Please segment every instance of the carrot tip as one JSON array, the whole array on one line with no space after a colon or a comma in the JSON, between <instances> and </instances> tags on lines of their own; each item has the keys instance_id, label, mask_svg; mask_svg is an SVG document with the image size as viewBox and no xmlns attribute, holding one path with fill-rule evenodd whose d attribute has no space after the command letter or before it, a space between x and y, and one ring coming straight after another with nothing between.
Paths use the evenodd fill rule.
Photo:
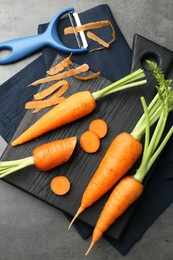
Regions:
<instances>
[{"instance_id":1,"label":"carrot tip","mask_svg":"<svg viewBox=\"0 0 173 260\"><path fill-rule=\"evenodd\" d=\"M92 241L86 253L85 252L85 256L87 256L94 245L95 243Z\"/></svg>"},{"instance_id":2,"label":"carrot tip","mask_svg":"<svg viewBox=\"0 0 173 260\"><path fill-rule=\"evenodd\" d=\"M79 207L78 211L77 212L70 223L68 227L68 231L69 230L76 219L83 211L85 209L83 207Z\"/></svg>"}]
</instances>

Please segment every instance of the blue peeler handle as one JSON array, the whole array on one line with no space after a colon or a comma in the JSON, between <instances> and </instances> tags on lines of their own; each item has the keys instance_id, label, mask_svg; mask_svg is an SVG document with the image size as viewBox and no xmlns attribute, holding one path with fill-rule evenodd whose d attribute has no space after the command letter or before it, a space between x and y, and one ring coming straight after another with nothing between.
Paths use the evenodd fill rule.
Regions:
<instances>
[{"instance_id":1,"label":"blue peeler handle","mask_svg":"<svg viewBox=\"0 0 173 260\"><path fill-rule=\"evenodd\" d=\"M7 64L12 63L40 50L41 49L46 46L50 46L59 51L66 53L82 53L87 51L87 48L81 48L75 49L67 47L62 43L59 37L57 31L57 27L60 19L64 14L75 11L73 7L64 9L53 17L46 30L46 31L41 34L16 39L7 41L0 43L0 51L3 50L10 50L10 54L3 58L0 58L0 64Z\"/></svg>"}]
</instances>

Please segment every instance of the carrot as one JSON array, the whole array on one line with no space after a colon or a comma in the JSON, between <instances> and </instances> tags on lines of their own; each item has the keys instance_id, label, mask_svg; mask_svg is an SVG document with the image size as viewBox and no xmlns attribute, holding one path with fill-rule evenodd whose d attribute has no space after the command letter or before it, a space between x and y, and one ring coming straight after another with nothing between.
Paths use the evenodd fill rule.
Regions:
<instances>
[{"instance_id":1,"label":"carrot","mask_svg":"<svg viewBox=\"0 0 173 260\"><path fill-rule=\"evenodd\" d=\"M143 186L142 182L153 165L156 161L162 151L173 134L173 124L169 130L164 137L166 123L170 112L173 106L173 92L171 86L172 80L167 80L165 79L162 71L158 68L156 64L152 62L148 62L150 66L154 71L154 75L159 84L159 87L157 86L159 93L159 100L161 111L160 115L157 119L157 123L151 136L150 131L151 126L150 123L150 118L149 114L150 110L148 108L144 97L141 97L141 101L143 106L146 124L145 127L145 138L143 154L141 162L139 167L136 172L133 176L124 177L114 189L111 194L106 203L95 226L92 238L92 241L85 255L87 255L95 243L97 241L101 238L103 234L114 222L114 221L124 213L130 205L140 197L143 191ZM163 87L165 91L161 91Z\"/></svg>"},{"instance_id":2,"label":"carrot","mask_svg":"<svg viewBox=\"0 0 173 260\"><path fill-rule=\"evenodd\" d=\"M89 131L87 131L83 133L80 138L80 145L85 152L90 153L94 153L99 149L100 145L100 140L98 136L98 135L93 132Z\"/></svg>"},{"instance_id":3,"label":"carrot","mask_svg":"<svg viewBox=\"0 0 173 260\"><path fill-rule=\"evenodd\" d=\"M89 131L91 131L95 133L100 137L98 138L102 138L106 136L108 129L107 123L102 119L96 119L92 121L89 126Z\"/></svg>"},{"instance_id":4,"label":"carrot","mask_svg":"<svg viewBox=\"0 0 173 260\"><path fill-rule=\"evenodd\" d=\"M93 97L89 91L82 91L84 92L79 92L74 94L68 98L67 98L61 103L60 104L49 111L44 115L36 122L22 134L16 139L12 142L12 146L15 146L31 140L49 131L78 119L90 113L95 109L96 105L96 103Z\"/></svg>"},{"instance_id":5,"label":"carrot","mask_svg":"<svg viewBox=\"0 0 173 260\"><path fill-rule=\"evenodd\" d=\"M53 178L50 185L51 190L57 195L65 195L70 189L70 182L68 178L64 176L58 176L54 178Z\"/></svg>"},{"instance_id":6,"label":"carrot","mask_svg":"<svg viewBox=\"0 0 173 260\"><path fill-rule=\"evenodd\" d=\"M35 165L38 170L43 171L47 171L52 169L68 161L70 158L75 148L77 140L77 139L78 138L75 136L61 140L58 140L41 145L34 149L32 153L32 156L25 158L17 160L9 161L4 161L0 162L0 178L5 177L5 176L24 168L30 165Z\"/></svg>"},{"instance_id":7,"label":"carrot","mask_svg":"<svg viewBox=\"0 0 173 260\"><path fill-rule=\"evenodd\" d=\"M12 141L12 147L26 142L38 137L47 132L83 117L94 111L96 107L96 101L102 97L121 90L121 89L125 89L131 87L141 85L146 83L146 80L136 81L139 79L143 78L145 75L142 69L137 70L139 71L134 72L115 82L102 89L92 93L88 91L82 91L74 94L64 100L64 101L53 108L45 114L36 122L32 125L16 139Z\"/></svg>"},{"instance_id":8,"label":"carrot","mask_svg":"<svg viewBox=\"0 0 173 260\"><path fill-rule=\"evenodd\" d=\"M92 241L86 253L87 256L89 252L94 245L102 236L105 231L114 223L117 218L123 214L130 205L140 197L143 191L143 184L141 183L133 177L131 176L127 176L122 179L116 186L107 201L103 209L94 229L92 237Z\"/></svg>"},{"instance_id":9,"label":"carrot","mask_svg":"<svg viewBox=\"0 0 173 260\"><path fill-rule=\"evenodd\" d=\"M83 194L80 207L74 217L69 226L69 229L75 220L85 209L89 207L95 202L103 196L106 192L112 188L115 184L134 164L137 160L141 154L142 150L142 145L139 141L135 139L128 133L124 132L115 137L108 149L102 160L100 164L90 181L86 189Z\"/></svg>"}]
</instances>

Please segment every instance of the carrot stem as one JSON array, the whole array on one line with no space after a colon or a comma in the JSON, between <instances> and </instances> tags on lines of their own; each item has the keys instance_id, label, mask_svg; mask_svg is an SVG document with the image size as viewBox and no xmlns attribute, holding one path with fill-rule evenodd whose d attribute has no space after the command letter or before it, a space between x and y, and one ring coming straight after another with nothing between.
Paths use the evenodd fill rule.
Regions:
<instances>
[{"instance_id":1,"label":"carrot stem","mask_svg":"<svg viewBox=\"0 0 173 260\"><path fill-rule=\"evenodd\" d=\"M138 81L136 81L145 77L144 71L141 69L136 70L138 71L133 72L111 84L104 88L93 93L92 94L95 100L97 100L103 97L108 95L119 91L122 90L134 87L140 85L146 84L147 80Z\"/></svg>"},{"instance_id":2,"label":"carrot stem","mask_svg":"<svg viewBox=\"0 0 173 260\"><path fill-rule=\"evenodd\" d=\"M22 169L31 165L34 165L34 161L33 156L28 157L23 159L17 160L12 161L0 162L0 178L2 178L12 173Z\"/></svg>"}]
</instances>

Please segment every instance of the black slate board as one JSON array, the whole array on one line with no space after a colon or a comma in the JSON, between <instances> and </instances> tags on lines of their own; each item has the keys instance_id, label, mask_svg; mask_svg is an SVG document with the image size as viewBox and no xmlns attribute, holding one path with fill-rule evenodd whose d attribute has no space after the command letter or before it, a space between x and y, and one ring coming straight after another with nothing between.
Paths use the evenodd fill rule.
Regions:
<instances>
[{"instance_id":1,"label":"black slate board","mask_svg":"<svg viewBox=\"0 0 173 260\"><path fill-rule=\"evenodd\" d=\"M4 160L10 160L28 156L30 156L33 148L43 143L53 140L75 135L79 137L88 127L90 121L96 118L100 117L106 120L109 126L109 131L107 136L102 140L100 150L95 154L89 155L82 151L79 144L69 162L47 173L36 170L35 167L30 167L5 178L5 180L54 206L59 208L68 213L74 215L79 205L82 194L89 180L93 174L105 152L113 139L117 134L123 131L131 132L142 112L142 109L139 98L143 94L148 102L151 100L155 93L154 84L156 83L152 80L150 71L145 71L149 82L147 86L143 86L133 89L114 94L101 100L97 104L97 109L91 114L86 117L52 132L48 133L36 140L30 142L18 147L12 148L9 144L2 158ZM111 82L103 77L98 78L87 82L81 82L73 78L69 79L71 86L67 95L68 95L79 90L87 89L91 91L91 92L101 88L111 83ZM62 197L55 196L49 189L49 185L52 178L57 175L66 175L71 180L72 186L71 190L66 196ZM94 226L103 205L109 194L107 194L92 207L86 210L79 218L79 219L92 226ZM122 231L130 215L127 211L127 214L123 215L110 229L107 233L110 236L117 239ZM14 137L15 138L37 119L43 113L33 114L29 111L27 112L18 129ZM169 59L163 62L161 58L161 63L163 71L167 71L170 65ZM57 56L55 63L59 62L62 58ZM141 66L141 59L136 66ZM43 85L40 87L43 88L47 86ZM134 48L134 58L136 54Z\"/></svg>"}]
</instances>

